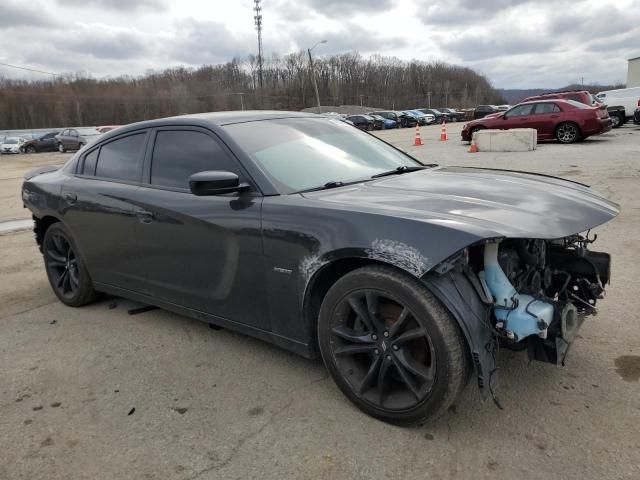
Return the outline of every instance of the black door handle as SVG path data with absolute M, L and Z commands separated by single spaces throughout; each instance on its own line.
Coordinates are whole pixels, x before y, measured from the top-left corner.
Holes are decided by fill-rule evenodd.
M 153 221 L 154 215 L 152 212 L 144 210 L 140 210 L 135 212 L 135 214 L 140 222 L 145 224 L 149 224 Z
M 77 200 L 77 195 L 74 193 L 68 193 L 64 194 L 64 199 L 65 199 L 67 203 L 72 204 L 76 202 Z

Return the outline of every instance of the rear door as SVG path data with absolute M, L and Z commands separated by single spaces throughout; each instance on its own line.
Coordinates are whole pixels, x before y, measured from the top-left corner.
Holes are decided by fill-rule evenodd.
M 532 115 L 529 116 L 530 120 L 530 128 L 534 128 L 537 130 L 539 139 L 544 139 L 553 138 L 556 126 L 561 119 L 561 111 L 557 104 L 549 102 L 536 104 Z
M 149 135 L 148 129 L 117 137 L 86 152 L 78 162 L 76 174 L 65 181 L 63 188 L 64 222 L 70 229 L 94 281 L 134 291 L 140 291 L 142 278 L 139 266 L 134 231 L 137 220 L 134 214 L 133 198 L 141 180 L 144 155 Z
M 265 312 L 265 293 L 261 222 L 262 196 L 254 186 L 251 191 L 213 196 L 196 196 L 189 191 L 188 180 L 193 173 L 211 170 L 236 172 L 242 181 L 251 183 L 246 173 L 226 146 L 210 131 L 196 127 L 163 127 L 155 130 L 153 144 L 145 163 L 144 185 L 138 190 L 134 208 L 136 237 L 139 249 L 138 255 L 145 277 L 145 293 L 171 303 L 263 329 L 269 329 Z

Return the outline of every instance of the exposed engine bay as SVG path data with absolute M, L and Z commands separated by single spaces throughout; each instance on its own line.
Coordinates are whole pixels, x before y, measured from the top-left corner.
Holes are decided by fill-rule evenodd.
M 508 239 L 490 242 L 481 247 L 483 251 L 470 256 L 476 263 L 474 267 L 489 298 L 493 299 L 493 325 L 504 346 L 512 346 L 516 344 L 528 346 L 530 355 L 534 359 L 554 363 L 562 363 L 568 349 L 585 317 L 597 313 L 596 302 L 606 294 L 604 287 L 610 280 L 610 256 L 606 253 L 591 251 L 587 247 L 596 240 L 587 236 L 576 235 L 553 241 L 534 239 Z

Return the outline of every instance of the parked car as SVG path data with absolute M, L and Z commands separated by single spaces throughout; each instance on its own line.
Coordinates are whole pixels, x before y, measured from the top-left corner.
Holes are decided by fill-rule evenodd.
M 26 142 L 26 139 L 19 137 L 6 137 L 0 146 L 0 154 L 16 154 L 21 153 L 20 147 Z
M 410 113 L 417 115 L 418 118 L 420 122 L 420 125 L 430 125 L 434 123 L 435 123 L 435 117 L 433 114 L 425 113 L 419 110 L 409 110 Z
M 473 113 L 473 118 L 475 119 L 479 119 L 491 114 L 498 113 L 500 112 L 495 106 L 491 105 L 480 105 L 475 108 L 475 109 Z
M 424 109 L 419 109 L 419 111 L 425 114 L 430 114 L 434 116 L 435 118 L 435 123 L 441 123 L 444 121 L 449 122 L 450 120 L 450 114 L 441 111 L 437 109 L 427 108 L 422 108 Z
M 53 151 L 57 150 L 57 146 L 55 137 L 59 132 L 55 131 L 53 132 L 46 133 L 35 138 L 34 139 L 28 140 L 21 145 L 20 149 L 22 153 L 35 153 L 40 152 Z
M 501 104 L 503 105 L 499 105 L 493 106 L 499 111 L 505 111 L 511 108 L 511 105 L 507 104 Z
M 382 122 L 382 128 L 385 129 L 397 128 L 398 124 L 395 120 L 385 118 L 379 115 L 369 113 L 371 114 L 367 114 L 376 120 Z
M 418 123 L 415 117 L 396 111 L 376 111 L 371 113 L 382 116 L 384 118 L 395 120 L 399 126 L 403 128 L 408 127 L 413 127 Z
M 81 128 L 77 129 L 72 128 L 61 131 L 62 132 L 55 136 L 56 146 L 58 150 L 62 153 L 66 152 L 68 150 L 78 150 L 101 135 L 101 132 L 93 128 Z
M 447 121 L 455 122 L 460 121 L 464 121 L 466 117 L 464 112 L 460 112 L 450 108 L 437 108 L 436 110 L 449 115 L 449 117 Z
M 610 255 L 590 250 L 594 238 L 579 234 L 614 219 L 620 208 L 585 185 L 555 177 L 500 170 L 426 165 L 375 137 L 314 114 L 287 112 L 222 112 L 140 122 L 110 132 L 75 155 L 63 167 L 45 166 L 25 174 L 21 197 L 35 219 L 34 233 L 44 258 L 44 268 L 55 296 L 68 307 L 80 307 L 96 299 L 98 292 L 125 297 L 259 338 L 311 358 L 320 355 L 337 386 L 359 409 L 381 420 L 408 425 L 447 411 L 472 376 L 482 398 L 489 397 L 496 382 L 498 344 L 511 348 L 528 347 L 531 358 L 561 365 L 586 316 L 593 314 L 609 280 Z M 221 367 L 235 359 L 219 356 Z M 584 337 L 580 349 L 588 349 L 589 337 Z
M 617 107 L 619 112 L 619 119 L 614 119 L 614 123 L 620 121 L 620 125 L 633 117 L 635 109 L 640 107 L 640 87 L 633 87 L 631 88 L 619 89 L 600 92 L 595 95 L 596 99 L 610 107 Z
M 591 106 L 596 106 L 607 110 L 612 122 L 612 128 L 617 128 L 623 125 L 626 121 L 624 108 L 615 106 L 608 107 L 604 102 L 600 102 L 596 97 L 586 90 L 572 90 L 570 91 L 563 91 L 555 92 L 528 97 L 523 101 L 546 100 L 557 99 L 572 100 Z
M 611 121 L 606 110 L 599 107 L 593 107 L 571 100 L 562 100 L 558 99 L 527 102 L 516 105 L 509 110 L 498 115 L 474 120 L 464 125 L 461 135 L 464 141 L 471 141 L 473 133 L 481 129 L 492 129 L 533 128 L 537 130 L 538 140 L 550 140 L 555 138 L 559 143 L 570 143 L 609 131 L 611 127 Z
M 353 115 L 346 117 L 346 120 L 351 121 L 353 125 L 360 129 L 369 131 L 374 130 L 375 126 L 375 122 L 373 118 L 366 115 Z
M 119 127 L 121 125 L 109 125 L 105 126 L 100 126 L 96 128 L 97 131 L 101 133 L 105 133 Z

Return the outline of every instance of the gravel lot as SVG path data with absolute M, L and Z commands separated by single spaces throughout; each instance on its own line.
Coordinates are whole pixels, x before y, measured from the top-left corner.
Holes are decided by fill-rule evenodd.
M 397 428 L 374 420 L 354 409 L 333 384 L 320 361 L 308 361 L 270 345 L 225 330 L 215 331 L 200 322 L 158 310 L 130 317 L 126 311 L 133 303 L 113 298 L 79 309 L 65 308 L 51 293 L 31 231 L 0 234 L 0 479 L 50 479 L 407 478 L 639 479 L 640 475 L 640 327 L 638 320 L 640 209 L 640 128 L 630 125 L 574 145 L 541 144 L 534 153 L 469 153 L 459 139 L 460 124 L 451 124 L 449 142 L 439 142 L 439 125 L 420 129 L 425 146 L 413 147 L 413 129 L 379 132 L 380 137 L 426 161 L 444 164 L 495 167 L 555 174 L 588 183 L 623 206 L 619 218 L 599 229 L 596 248 L 613 254 L 613 280 L 599 315 L 586 321 L 564 369 L 528 361 L 525 353 L 500 352 L 500 396 L 505 410 L 498 410 L 492 402 L 480 403 L 473 384 L 444 418 L 415 428 Z M 22 172 L 36 165 L 60 163 L 69 156 L 56 153 L 0 157 L 0 221 L 30 217 L 22 207 L 19 192 Z

